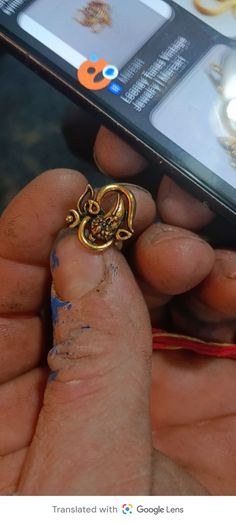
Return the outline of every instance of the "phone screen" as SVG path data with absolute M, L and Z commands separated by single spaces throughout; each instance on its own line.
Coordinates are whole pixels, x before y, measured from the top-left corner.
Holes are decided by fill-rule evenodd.
M 0 0 L 0 21 L 2 25 L 60 69 L 78 91 L 101 107 L 129 130 L 179 169 L 186 172 L 213 193 L 220 193 L 226 201 L 235 203 L 236 199 L 236 3 L 218 0 L 101 0 Z

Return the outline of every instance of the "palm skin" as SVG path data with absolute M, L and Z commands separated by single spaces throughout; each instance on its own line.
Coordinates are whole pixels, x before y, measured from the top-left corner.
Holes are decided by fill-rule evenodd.
M 43 396 L 48 377 L 48 369 L 41 364 L 49 348 L 48 331 L 45 327 L 45 315 L 41 314 L 43 308 L 47 309 L 51 286 L 50 263 L 50 254 L 56 235 L 63 227 L 67 210 L 73 206 L 75 197 L 83 192 L 86 182 L 82 176 L 70 171 L 48 172 L 35 181 L 12 202 L 0 220 L 0 262 L 2 291 L 0 328 L 1 336 L 0 347 L 2 363 L 0 372 L 1 392 L 0 414 L 1 424 L 0 453 L 1 457 L 0 490 L 2 495 L 18 492 L 18 487 L 43 402 Z M 154 457 L 155 480 L 147 489 L 147 493 L 164 494 L 199 494 L 234 495 L 236 485 L 236 463 L 235 452 L 236 430 L 235 406 L 236 380 L 235 361 L 198 356 L 184 351 L 172 351 L 167 353 L 160 352 L 153 355 L 151 416 L 154 448 L 169 457 L 170 461 L 158 454 Z M 197 283 L 211 271 L 214 261 L 212 254 L 204 244 L 204 253 L 199 252 L 199 258 L 206 257 L 206 262 L 197 278 Z M 151 203 L 143 224 L 144 206 L 140 212 L 143 225 L 137 224 L 140 234 L 145 234 L 154 219 L 153 206 Z M 184 279 L 181 272 L 186 270 L 187 257 L 178 268 L 180 284 Z M 169 292 L 163 290 L 157 294 L 161 306 Z M 132 264 L 140 269 L 140 259 L 132 255 Z M 188 288 L 195 287 L 195 270 Z M 187 291 L 183 284 L 183 292 Z

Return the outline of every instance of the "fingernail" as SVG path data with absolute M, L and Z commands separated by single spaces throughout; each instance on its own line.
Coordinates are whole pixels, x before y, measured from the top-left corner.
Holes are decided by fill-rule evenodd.
M 159 220 L 149 228 L 148 233 L 146 233 L 147 237 L 149 243 L 154 243 L 152 244 L 158 243 L 159 240 L 168 239 L 170 235 L 176 234 L 176 228 L 170 225 L 165 224 L 161 222 Z
M 183 241 L 192 242 L 190 241 L 196 242 L 200 244 L 206 245 L 206 243 L 201 237 L 190 231 L 184 230 L 178 227 L 168 225 L 162 222 L 157 222 L 149 228 L 148 234 L 146 234 L 149 243 L 154 245 L 164 241 L 176 241 L 185 242 Z
M 54 285 L 57 296 L 60 296 L 60 299 L 68 301 L 80 298 L 97 287 L 102 282 L 105 277 L 105 264 L 103 255 L 94 253 L 91 249 L 85 247 L 81 244 L 76 236 L 65 236 L 57 245 L 54 254 L 57 260 L 57 267 L 53 274 Z
M 133 190 L 131 189 L 136 189 L 139 191 L 143 192 L 151 197 L 152 197 L 151 193 L 145 188 L 135 184 L 125 183 L 117 181 L 118 182 L 112 182 L 112 181 L 109 183 L 113 183 L 118 185 L 124 187 L 128 188 L 131 192 Z M 96 187 L 95 190 L 97 191 L 103 187 L 104 187 L 104 184 L 99 187 Z
M 145 188 L 136 184 L 124 183 L 119 183 L 119 185 L 124 186 L 131 190 L 132 192 L 132 188 L 135 188 L 151 196 L 150 190 L 149 192 L 146 188 Z
M 59 266 L 60 262 L 57 253 L 57 246 L 63 239 L 64 238 L 69 236 L 73 236 L 77 233 L 75 229 L 66 228 L 59 231 L 59 232 L 54 242 L 54 246 L 51 252 L 50 257 L 50 264 L 51 272 L 53 273 Z
M 105 171 L 101 166 L 97 158 L 96 152 L 94 148 L 93 153 L 93 158 L 94 162 L 98 169 L 101 173 L 102 174 L 106 177 L 109 177 L 109 174 L 106 172 Z
M 58 323 L 59 315 L 59 311 L 63 310 L 67 311 L 71 310 L 72 306 L 72 305 L 70 301 L 66 301 L 59 298 L 56 293 L 54 286 L 52 286 L 51 303 L 51 309 L 52 321 L 53 325 L 54 325 Z

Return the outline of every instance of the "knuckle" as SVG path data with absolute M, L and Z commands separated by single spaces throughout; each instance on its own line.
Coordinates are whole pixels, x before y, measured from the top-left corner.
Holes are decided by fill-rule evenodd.
M 112 371 L 116 363 L 114 360 L 112 348 L 114 345 L 113 333 L 105 333 L 99 330 L 95 329 L 88 325 L 84 325 L 72 331 L 67 339 L 61 343 L 53 347 L 48 354 L 48 364 L 52 372 L 56 372 L 59 379 L 69 378 L 76 379 L 88 379 L 95 376 L 107 374 Z

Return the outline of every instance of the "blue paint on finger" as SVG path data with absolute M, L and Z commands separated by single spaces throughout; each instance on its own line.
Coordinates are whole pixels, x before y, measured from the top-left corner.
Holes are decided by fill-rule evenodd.
M 51 270 L 53 271 L 57 268 L 58 268 L 60 263 L 59 260 L 59 259 L 56 253 L 56 249 L 55 248 L 52 250 L 51 257 Z
M 55 324 L 58 322 L 59 316 L 59 310 L 62 309 L 69 311 L 72 307 L 72 304 L 68 301 L 64 301 L 60 300 L 57 296 L 52 296 L 51 300 L 51 304 L 52 320 L 53 324 Z
M 57 371 L 53 371 L 49 374 L 48 378 L 48 382 L 52 382 L 56 380 L 58 373 Z

